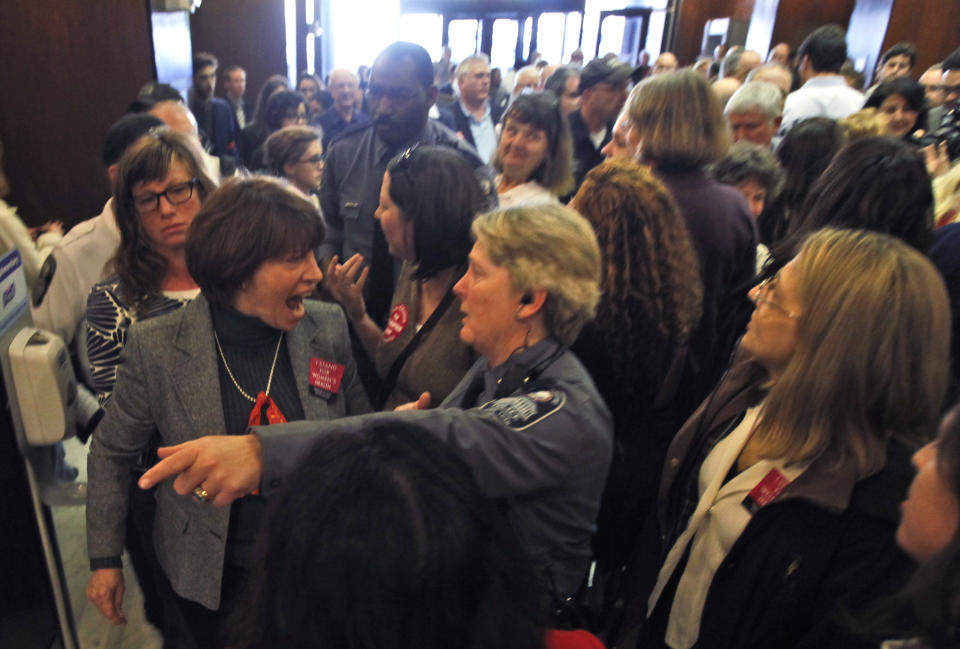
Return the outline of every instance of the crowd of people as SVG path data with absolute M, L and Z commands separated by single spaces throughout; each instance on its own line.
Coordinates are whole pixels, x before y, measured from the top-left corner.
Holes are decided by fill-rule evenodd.
M 70 229 L 32 276 L 34 321 L 70 343 L 84 388 L 98 396 L 88 460 L 87 529 L 91 576 L 86 595 L 111 623 L 125 623 L 122 553 L 129 551 L 149 619 L 170 647 L 639 647 L 956 647 L 960 641 L 956 558 L 960 541 L 960 420 L 956 410 L 960 357 L 952 343 L 960 313 L 960 48 L 914 81 L 915 47 L 902 42 L 882 54 L 870 89 L 849 69 L 844 30 L 830 24 L 813 31 L 797 48 L 777 43 L 768 56 L 726 44 L 685 67 L 669 51 L 631 66 L 613 55 L 552 66 L 536 58 L 502 75 L 483 54 L 435 63 L 421 46 L 399 41 L 385 48 L 368 70 L 269 78 L 249 106 L 243 68 L 198 52 L 190 97 L 150 81 L 105 136 L 103 159 L 113 192 L 101 214 Z M 218 74 L 227 96 L 214 96 Z

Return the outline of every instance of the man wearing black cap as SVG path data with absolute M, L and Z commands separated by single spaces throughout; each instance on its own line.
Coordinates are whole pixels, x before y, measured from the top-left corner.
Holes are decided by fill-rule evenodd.
M 574 172 L 576 187 L 581 184 L 586 173 L 605 159 L 601 150 L 612 137 L 614 122 L 626 100 L 631 71 L 631 67 L 619 61 L 614 57 L 594 59 L 582 69 L 580 79 L 581 107 L 569 115 L 570 128 L 573 142 Z
M 104 278 L 104 265 L 115 255 L 120 239 L 111 195 L 100 215 L 76 224 L 63 238 L 44 263 L 37 283 L 33 290 L 32 311 L 33 321 L 38 327 L 58 334 L 70 346 L 80 325 L 86 306 L 86 299 L 92 285 Z M 154 116 L 141 114 L 126 115 L 110 127 L 105 137 L 103 158 L 112 193 L 117 173 L 117 164 L 127 148 L 156 126 L 163 126 L 163 122 Z

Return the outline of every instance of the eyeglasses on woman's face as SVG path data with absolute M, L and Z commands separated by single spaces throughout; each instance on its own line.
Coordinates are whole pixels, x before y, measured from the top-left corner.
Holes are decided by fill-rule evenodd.
M 765 304 L 771 308 L 781 313 L 791 319 L 799 319 L 799 314 L 786 308 L 770 297 L 771 293 L 775 291 L 778 284 L 780 272 L 777 273 L 758 284 L 750 294 L 750 298 L 758 308 Z
M 191 199 L 193 195 L 194 189 L 199 183 L 198 179 L 194 178 L 186 182 L 173 185 L 159 193 L 149 192 L 133 196 L 133 203 L 137 211 L 142 214 L 150 213 L 160 208 L 160 197 L 165 198 L 172 205 L 177 205 L 185 203 Z

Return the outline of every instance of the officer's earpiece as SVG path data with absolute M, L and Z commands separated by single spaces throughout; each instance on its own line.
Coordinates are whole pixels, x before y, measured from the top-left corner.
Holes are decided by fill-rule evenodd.
M 527 305 L 532 304 L 533 298 L 530 293 L 524 293 L 520 299 L 520 304 Z

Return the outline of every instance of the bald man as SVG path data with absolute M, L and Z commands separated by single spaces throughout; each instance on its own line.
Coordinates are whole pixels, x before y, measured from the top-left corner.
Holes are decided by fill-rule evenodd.
M 192 137 L 202 146 L 196 119 L 192 112 L 183 102 L 172 100 L 158 101 L 147 113 L 158 118 L 173 130 Z M 232 176 L 237 172 L 237 167 L 231 156 L 214 156 L 204 151 L 206 162 L 217 178 L 222 178 Z
M 322 141 L 324 150 L 334 138 L 353 124 L 361 124 L 369 121 L 369 117 L 361 111 L 358 102 L 359 79 L 352 71 L 345 69 L 336 69 L 331 72 L 328 88 L 333 97 L 333 104 L 319 116 L 318 123 L 323 132 Z
M 784 97 L 789 94 L 792 88 L 793 76 L 788 68 L 778 63 L 771 62 L 754 69 L 747 76 L 747 82 L 756 81 L 762 81 L 774 84 L 781 89 Z
M 671 52 L 664 52 L 658 56 L 654 63 L 651 73 L 651 75 L 657 75 L 676 71 L 678 69 L 679 65 L 677 57 Z
M 776 45 L 770 50 L 767 61 L 769 63 L 775 63 L 789 68 L 790 60 L 790 47 L 786 42 L 781 42 Z

